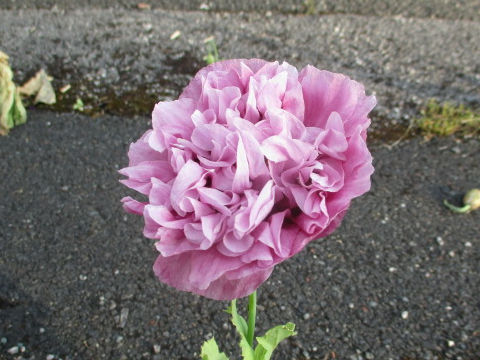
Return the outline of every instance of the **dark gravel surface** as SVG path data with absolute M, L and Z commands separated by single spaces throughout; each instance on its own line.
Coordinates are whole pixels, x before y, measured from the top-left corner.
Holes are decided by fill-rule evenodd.
M 151 268 L 156 254 L 151 240 L 141 238 L 142 219 L 122 212 L 119 199 L 128 192 L 118 182 L 117 169 L 127 164 L 126 147 L 147 128 L 148 119 L 107 116 L 94 118 L 73 114 L 60 114 L 31 110 L 29 122 L 0 140 L 2 192 L 0 210 L 0 358 L 15 359 L 6 352 L 21 343 L 25 346 L 24 358 L 98 359 L 197 359 L 201 342 L 214 334 L 223 349 L 232 354 L 237 338 L 223 309 L 228 305 L 173 290 L 155 281 Z M 371 192 L 356 200 L 340 229 L 327 239 L 313 243 L 299 255 L 276 267 L 272 276 L 259 290 L 258 333 L 278 323 L 292 321 L 297 324 L 299 335 L 280 347 L 275 359 L 332 359 L 324 355 L 335 353 L 336 359 L 449 359 L 478 360 L 480 352 L 480 272 L 480 212 L 463 215 L 452 214 L 441 204 L 444 198 L 458 203 L 464 190 L 479 185 L 479 140 L 435 139 L 427 143 L 417 137 L 392 148 L 377 146 L 373 151 L 376 169 Z
M 69 83 L 73 87 L 67 94 L 59 96 L 58 110 L 71 109 L 77 95 L 82 98 L 90 112 L 118 114 L 149 114 L 155 100 L 175 98 L 196 71 L 203 66 L 204 40 L 207 36 L 214 35 L 222 58 L 258 57 L 273 60 L 285 60 L 299 68 L 311 63 L 317 67 L 344 73 L 365 84 L 368 91 L 376 93 L 379 103 L 374 114 L 377 119 L 372 129 L 386 137 L 398 138 L 413 117 L 418 116 L 419 109 L 430 97 L 480 108 L 480 25 L 478 21 L 375 16 L 339 15 L 308 16 L 287 14 L 227 13 L 196 11 L 181 11 L 118 9 L 79 9 L 68 11 L 57 8 L 53 10 L 0 10 L 0 48 L 11 56 L 16 80 L 21 83 L 43 67 L 54 77 L 54 84 L 57 89 Z M 169 38 L 177 29 L 182 35 L 174 41 Z M 450 6 L 454 14 L 457 7 Z
M 193 11 L 197 10 L 238 12 L 242 11 L 262 13 L 269 11 L 284 13 L 300 14 L 304 13 L 321 14 L 353 14 L 373 16 L 394 16 L 455 19 L 470 20 L 480 20 L 480 3 L 476 0 L 404 0 L 400 1 L 392 0 L 284 0 L 178 0 L 67 0 L 60 1 L 54 0 L 0 0 L 0 8 L 13 9 L 31 8 L 44 9 L 50 9 L 55 7 L 61 9 L 74 9 L 88 7 L 137 9 L 139 3 L 147 4 L 154 9 L 178 10 Z
M 53 77 L 56 90 L 69 83 L 72 90 L 62 95 L 57 90 L 58 102 L 50 113 L 29 107 L 29 122 L 0 140 L 1 165 L 0 236 L 0 359 L 189 359 L 196 359 L 202 342 L 213 335 L 227 353 L 234 354 L 237 338 L 223 309 L 228 305 L 170 289 L 155 280 L 151 268 L 156 255 L 152 241 L 141 237 L 142 220 L 122 212 L 119 199 L 128 192 L 118 182 L 117 169 L 127 164 L 126 147 L 148 127 L 148 115 L 156 100 L 174 99 L 203 63 L 205 37 L 215 36 L 222 58 L 255 57 L 285 61 L 299 67 L 309 64 L 344 73 L 366 84 L 367 92 L 374 92 L 380 102 L 373 114 L 375 173 L 371 192 L 355 201 L 341 228 L 327 239 L 311 244 L 304 252 L 280 265 L 259 292 L 258 332 L 288 320 L 297 324 L 299 335 L 281 346 L 276 359 L 480 360 L 480 212 L 457 216 L 444 209 L 443 198 L 460 204 L 462 192 L 480 184 L 480 140 L 435 139 L 427 143 L 416 137 L 391 148 L 380 144 L 398 139 L 429 97 L 480 107 L 480 4 L 477 0 L 387 1 L 315 1 L 314 15 L 304 15 L 307 8 L 303 0 L 268 1 L 132 0 L 109 1 L 105 0 L 0 0 L 0 50 L 8 53 L 19 84 L 44 67 Z M 83 99 L 90 117 L 69 113 L 77 96 Z M 151 10 L 137 10 L 139 1 L 151 4 Z M 182 34 L 174 41 L 169 36 L 177 30 Z

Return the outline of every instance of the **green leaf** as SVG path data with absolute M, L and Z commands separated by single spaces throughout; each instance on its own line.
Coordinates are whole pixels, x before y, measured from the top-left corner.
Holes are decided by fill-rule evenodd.
M 209 65 L 219 61 L 219 56 L 215 40 L 212 36 L 204 40 L 204 42 L 206 45 L 207 54 L 203 58 L 205 62 Z
M 8 133 L 9 130 L 15 126 L 26 122 L 26 111 L 22 103 L 18 90 L 12 80 L 12 72 L 8 64 L 8 56 L 0 51 L 0 135 L 4 135 Z
M 27 116 L 26 111 L 22 103 L 21 97 L 20 96 L 17 89 L 14 95 L 14 103 L 12 107 L 12 115 L 15 126 L 23 124 L 26 122 Z
M 201 350 L 201 355 L 200 355 L 202 360 L 228 360 L 228 357 L 223 352 L 221 353 L 220 354 L 219 349 L 214 338 L 213 338 L 203 343 Z
M 267 333 L 262 337 L 256 337 L 258 344 L 255 349 L 254 360 L 269 360 L 273 352 L 280 342 L 288 337 L 296 335 L 295 329 L 295 325 L 290 322 L 284 325 L 277 326 L 267 331 Z
M 227 310 L 227 314 L 228 313 L 232 315 L 232 322 L 236 328 L 238 333 L 239 333 L 241 338 L 240 342 L 240 346 L 242 354 L 244 360 L 255 360 L 253 348 L 249 344 L 247 339 L 248 326 L 246 320 L 242 316 L 238 314 L 236 307 L 236 300 L 232 300 L 231 304 Z
M 73 110 L 79 111 L 82 112 L 84 111 L 84 104 L 81 98 L 77 98 L 75 104 L 73 106 Z

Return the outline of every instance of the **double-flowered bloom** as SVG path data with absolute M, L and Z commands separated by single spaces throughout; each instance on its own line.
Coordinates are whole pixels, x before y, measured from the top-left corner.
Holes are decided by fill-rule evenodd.
M 144 216 L 145 221 L 144 236 L 157 240 L 156 247 L 160 253 L 154 265 L 154 272 L 161 281 L 178 289 L 221 300 L 228 300 L 248 295 L 269 277 L 275 265 L 299 252 L 311 241 L 327 235 L 338 226 L 353 198 L 368 191 L 373 170 L 371 156 L 366 145 L 366 130 L 370 123 L 368 114 L 376 102 L 374 96 L 366 96 L 363 86 L 345 76 L 307 66 L 300 73 L 290 64 L 251 59 L 222 61 L 201 69 L 176 101 L 158 103 L 153 112 L 153 129 L 147 131 L 129 150 L 129 166 L 119 172 L 128 178 L 121 182 L 149 198 L 142 202 L 129 197 L 122 199 L 126 211 Z

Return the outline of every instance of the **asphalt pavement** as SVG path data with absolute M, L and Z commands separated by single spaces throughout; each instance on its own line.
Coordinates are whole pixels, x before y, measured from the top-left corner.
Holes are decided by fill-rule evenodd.
M 316 15 L 305 15 L 299 2 L 205 2 L 209 9 L 199 10 L 203 2 L 153 2 L 150 10 L 139 10 L 136 2 L 68 1 L 57 4 L 47 1 L 0 1 L 0 50 L 10 54 L 16 80 L 20 83 L 43 67 L 53 76 L 55 89 L 71 84 L 71 95 L 60 95 L 57 107 L 30 106 L 28 122 L 0 139 L 1 168 L 0 235 L 0 359 L 197 359 L 202 342 L 214 335 L 223 350 L 238 357 L 237 337 L 224 311 L 228 304 L 178 292 L 156 281 L 151 268 L 156 255 L 152 241 L 142 237 L 142 219 L 123 213 L 119 201 L 128 191 L 118 183 L 118 169 L 127 164 L 126 149 L 149 125 L 148 115 L 155 101 L 173 99 L 203 63 L 204 38 L 214 35 L 222 58 L 249 57 L 284 60 L 301 67 L 309 63 L 321 68 L 342 72 L 364 83 L 368 92 L 376 94 L 379 104 L 372 117 L 372 148 L 375 170 L 371 192 L 355 200 L 341 227 L 327 239 L 311 243 L 303 252 L 276 267 L 272 277 L 259 289 L 258 334 L 279 323 L 293 321 L 299 334 L 281 345 L 274 359 L 478 360 L 480 356 L 480 212 L 454 215 L 442 205 L 443 198 L 459 204 L 464 190 L 479 186 L 480 140 L 447 138 L 426 141 L 420 137 L 409 138 L 394 146 L 390 145 L 430 97 L 480 107 L 480 27 L 477 2 L 415 2 L 413 15 L 406 3 L 366 1 L 368 12 L 353 2 L 324 3 L 336 11 L 321 11 L 322 2 L 317 2 Z M 71 112 L 75 97 L 81 96 L 93 117 Z M 279 4 L 294 4 L 299 9 L 281 10 Z M 169 40 L 177 29 L 181 37 Z

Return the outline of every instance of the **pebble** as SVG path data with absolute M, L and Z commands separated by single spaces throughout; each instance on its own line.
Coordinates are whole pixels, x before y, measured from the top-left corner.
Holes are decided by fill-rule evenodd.
M 455 346 L 455 342 L 452 340 L 448 340 L 447 344 L 448 344 L 449 347 L 454 347 Z
M 46 356 L 46 360 L 51 360 L 55 359 L 55 355 L 51 354 L 49 354 Z
M 41 327 L 40 329 L 39 327 L 39 333 L 41 334 L 45 333 L 45 328 Z
M 83 281 L 87 280 L 87 276 L 82 274 L 80 276 L 79 274 L 79 278 L 82 282 Z
M 154 344 L 153 346 L 153 350 L 155 354 L 159 354 L 161 350 L 161 346 L 157 344 Z
M 436 236 L 436 240 L 439 246 L 443 246 L 444 244 L 444 239 L 443 241 L 442 237 L 438 236 L 437 238 Z
M 18 346 L 14 346 L 10 348 L 6 351 L 10 354 L 13 355 L 18 353 L 19 352 L 19 348 Z
M 125 327 L 126 323 L 129 313 L 129 309 L 127 308 L 122 308 L 121 310 L 119 322 L 119 326 L 122 328 Z
M 6 337 L 2 337 L 0 340 L 1 345 L 2 344 L 6 344 L 8 340 L 7 339 Z
M 452 147 L 451 151 L 452 149 L 452 153 L 453 152 L 457 154 L 461 153 L 461 151 L 460 147 L 456 146 L 453 146 L 455 147 Z
M 304 320 L 306 320 L 310 319 L 311 315 L 309 313 L 305 313 L 303 316 Z
M 407 319 L 409 315 L 408 311 L 403 311 L 401 314 L 402 319 Z
M 465 243 L 465 247 L 472 247 L 472 243 L 468 241 Z

